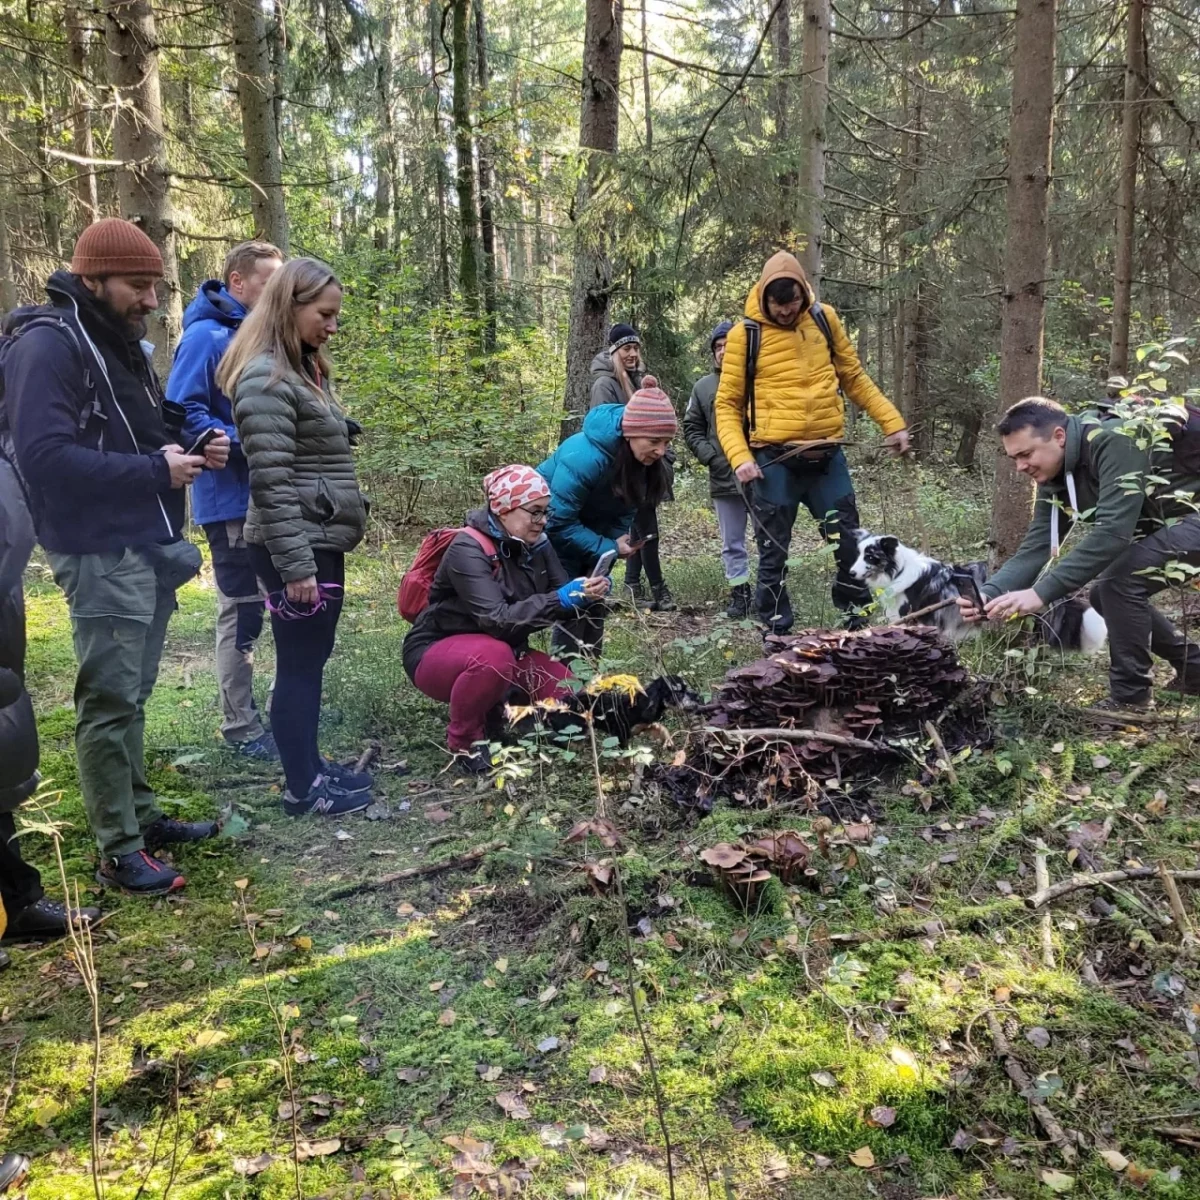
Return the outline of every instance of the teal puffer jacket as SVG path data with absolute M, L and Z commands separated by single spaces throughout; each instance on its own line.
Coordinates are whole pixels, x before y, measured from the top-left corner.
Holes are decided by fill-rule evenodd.
M 629 532 L 637 511 L 613 493 L 614 459 L 620 442 L 623 406 L 607 403 L 589 411 L 580 432 L 569 437 L 537 469 L 551 488 L 547 534 L 569 578 L 590 573 L 600 555 L 616 547 L 616 539 Z
M 320 390 L 290 369 L 272 383 L 274 359 L 264 354 L 250 362 L 239 379 L 234 396 L 234 418 L 250 472 L 250 502 L 245 524 L 246 541 L 265 546 L 285 583 L 315 575 L 314 549 L 349 552 L 364 538 L 367 506 L 358 486 L 345 417 L 327 389 Z

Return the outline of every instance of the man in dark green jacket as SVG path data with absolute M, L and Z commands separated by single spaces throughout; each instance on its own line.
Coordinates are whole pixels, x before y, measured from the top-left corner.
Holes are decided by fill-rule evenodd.
M 1033 521 L 1019 549 L 982 588 L 989 620 L 1034 614 L 1091 583 L 1090 601 L 1107 622 L 1110 645 L 1110 697 L 1101 707 L 1132 711 L 1150 706 L 1152 691 L 1152 654 L 1167 660 L 1177 671 L 1170 688 L 1200 695 L 1200 651 L 1149 601 L 1168 584 L 1163 568 L 1174 561 L 1200 565 L 1200 517 L 1187 496 L 1200 494 L 1200 480 L 1183 474 L 1170 454 L 1154 458 L 1153 475 L 1167 482 L 1148 485 L 1152 456 L 1120 421 L 1100 420 L 1096 414 L 1072 415 L 1052 401 L 1035 396 L 1010 408 L 997 427 L 1006 452 L 1018 471 L 1038 484 Z M 1063 546 L 1068 530 L 1077 520 L 1081 526 L 1076 544 Z M 968 620 L 979 616 L 969 601 L 959 601 Z
M 710 472 L 710 496 L 713 500 L 722 541 L 722 558 L 725 575 L 731 589 L 727 615 L 736 620 L 751 616 L 752 596 L 749 584 L 749 562 L 746 545 L 747 517 L 746 504 L 733 472 L 716 435 L 714 405 L 727 338 L 733 323 L 724 320 L 714 328 L 710 338 L 710 348 L 714 363 L 714 371 L 695 382 L 683 419 L 685 441 L 692 453 Z

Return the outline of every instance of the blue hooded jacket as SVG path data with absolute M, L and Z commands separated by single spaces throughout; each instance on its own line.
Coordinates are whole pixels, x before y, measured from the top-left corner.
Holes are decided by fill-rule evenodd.
M 249 473 L 233 418 L 231 401 L 218 388 L 213 378 L 220 360 L 248 312 L 217 279 L 203 282 L 183 316 L 183 333 L 176 350 L 166 389 L 167 398 L 184 405 L 187 415 L 182 436 L 185 449 L 210 427 L 222 428 L 233 444 L 226 470 L 202 472 L 191 487 L 193 519 L 199 525 L 245 518 L 249 501 Z
M 551 489 L 550 512 L 546 532 L 568 576 L 590 574 L 601 554 L 616 548 L 616 539 L 630 531 L 637 509 L 628 505 L 613 492 L 615 455 L 622 439 L 621 427 L 624 405 L 603 404 L 588 412 L 580 432 L 569 437 L 537 470 L 547 481 Z

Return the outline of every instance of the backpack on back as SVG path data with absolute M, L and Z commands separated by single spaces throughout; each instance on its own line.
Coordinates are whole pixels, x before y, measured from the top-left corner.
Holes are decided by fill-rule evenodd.
M 745 378 L 746 427 L 747 434 L 756 427 L 755 406 L 755 383 L 757 359 L 761 345 L 761 323 L 748 317 L 743 320 L 747 340 Z M 829 351 L 831 361 L 836 369 L 836 361 L 832 329 L 819 301 L 813 300 L 807 311 L 825 338 Z
M 423 538 L 413 562 L 402 578 L 397 597 L 397 607 L 401 616 L 411 623 L 428 607 L 431 588 L 437 571 L 450 545 L 459 534 L 465 533 L 472 537 L 489 558 L 494 574 L 499 578 L 499 563 L 496 545 L 490 537 L 470 527 L 436 529 Z

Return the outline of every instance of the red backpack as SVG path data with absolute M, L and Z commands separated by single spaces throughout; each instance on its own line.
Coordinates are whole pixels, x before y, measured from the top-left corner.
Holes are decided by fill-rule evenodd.
M 436 573 L 449 546 L 459 534 L 465 533 L 472 537 L 489 558 L 494 572 L 499 577 L 499 565 L 496 545 L 491 538 L 471 527 L 436 529 L 423 538 L 413 562 L 402 578 L 397 597 L 397 607 L 400 615 L 411 623 L 428 607 L 430 592 Z

